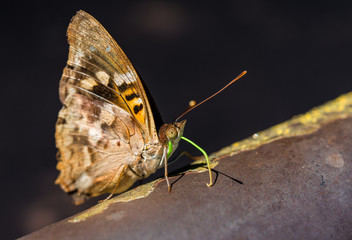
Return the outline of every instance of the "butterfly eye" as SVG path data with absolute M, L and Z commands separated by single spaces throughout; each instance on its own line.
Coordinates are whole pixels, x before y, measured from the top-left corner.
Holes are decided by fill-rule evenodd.
M 168 139 L 174 139 L 178 136 L 178 132 L 176 128 L 174 126 L 170 125 L 166 130 L 166 135 Z

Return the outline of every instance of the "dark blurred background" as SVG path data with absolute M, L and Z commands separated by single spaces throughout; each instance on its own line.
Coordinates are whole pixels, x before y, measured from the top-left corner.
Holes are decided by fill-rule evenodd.
M 185 135 L 196 142 L 210 153 L 308 110 L 351 90 L 352 84 L 351 58 L 352 54 L 352 1 L 275 1 L 241 0 L 237 1 L 158 1 L 85 1 L 72 3 L 61 1 L 38 4 L 31 2 L 23 4 L 18 2 L 1 4 L 1 68 L 0 105 L 1 207 L 1 239 L 11 239 L 31 232 L 81 211 L 96 203 L 97 198 L 80 207 L 73 205 L 70 199 L 54 182 L 57 175 L 55 154 L 54 129 L 58 111 L 61 107 L 58 96 L 58 84 L 67 59 L 68 47 L 65 34 L 68 23 L 77 10 L 82 9 L 94 16 L 112 35 L 125 52 L 148 86 L 165 121 L 170 122 L 184 110 L 191 99 L 199 101 L 219 89 L 243 70 L 247 70 L 248 74 L 229 89 L 188 115 Z M 185 149 L 198 156 L 197 150 L 183 142 L 178 149 Z M 188 164 L 190 160 L 182 159 L 179 164 Z

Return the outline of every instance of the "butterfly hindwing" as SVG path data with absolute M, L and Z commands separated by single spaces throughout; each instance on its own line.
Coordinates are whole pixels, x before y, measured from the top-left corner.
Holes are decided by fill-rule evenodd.
M 59 162 L 57 167 L 60 171 L 60 175 L 56 181 L 66 192 L 71 192 L 76 191 L 80 194 L 93 196 L 98 193 L 109 192 L 116 186 L 116 178 L 122 174 L 121 171 L 129 165 L 139 160 L 138 154 L 140 154 L 144 146 L 144 143 L 141 132 L 133 117 L 125 111 L 114 105 L 97 100 L 95 100 L 83 95 L 75 93 L 70 95 L 66 100 L 66 104 L 70 107 L 63 107 L 60 112 L 56 127 L 56 143 L 59 150 L 58 158 Z

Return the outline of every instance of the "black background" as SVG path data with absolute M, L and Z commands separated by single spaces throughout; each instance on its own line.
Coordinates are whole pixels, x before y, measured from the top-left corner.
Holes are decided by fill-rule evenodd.
M 54 129 L 58 111 L 61 107 L 58 96 L 58 83 L 67 59 L 68 49 L 65 33 L 70 20 L 77 10 L 82 9 L 94 16 L 112 35 L 125 52 L 148 86 L 165 121 L 170 122 L 183 111 L 191 98 L 200 101 L 219 89 L 243 70 L 247 70 L 248 74 L 220 95 L 188 115 L 188 121 L 184 135 L 198 143 L 210 153 L 299 114 L 349 91 L 351 87 L 352 25 L 352 1 L 274 1 L 244 0 L 240 1 L 173 1 L 114 1 L 74 2 L 18 3 L 2 5 L 1 24 L 0 146 L 1 168 L 1 217 L 2 239 L 19 237 L 85 209 L 96 202 L 97 198 L 80 207 L 73 206 L 70 198 L 54 182 L 57 175 L 55 154 Z M 199 156 L 197 151 L 183 142 L 179 147 Z M 189 160 L 183 159 L 181 164 L 187 164 Z

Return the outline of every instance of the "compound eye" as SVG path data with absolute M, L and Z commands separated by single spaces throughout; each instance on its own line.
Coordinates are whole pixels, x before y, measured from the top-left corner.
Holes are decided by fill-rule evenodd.
M 170 125 L 166 130 L 166 134 L 167 138 L 173 140 L 171 139 L 175 139 L 178 135 L 178 132 L 176 128 L 174 126 Z

